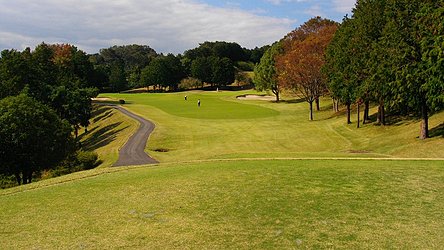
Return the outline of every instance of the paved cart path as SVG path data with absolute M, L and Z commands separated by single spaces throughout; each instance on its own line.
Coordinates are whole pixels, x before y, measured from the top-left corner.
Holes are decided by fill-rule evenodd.
M 118 110 L 129 117 L 136 120 L 140 123 L 140 127 L 138 129 L 130 138 L 123 147 L 119 150 L 119 158 L 117 162 L 112 166 L 122 166 L 139 165 L 154 164 L 159 162 L 152 158 L 144 151 L 144 150 L 149 137 L 155 126 L 153 123 L 125 109 L 120 106 L 112 105 L 112 107 Z

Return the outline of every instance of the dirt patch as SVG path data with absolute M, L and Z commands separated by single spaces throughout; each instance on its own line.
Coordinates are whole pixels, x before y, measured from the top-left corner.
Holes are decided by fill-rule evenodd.
M 272 101 L 276 98 L 274 96 L 258 95 L 243 95 L 235 97 L 239 100 L 261 100 L 268 101 Z

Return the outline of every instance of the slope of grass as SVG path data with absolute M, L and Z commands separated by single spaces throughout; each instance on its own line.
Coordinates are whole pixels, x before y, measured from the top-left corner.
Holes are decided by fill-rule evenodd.
M 315 113 L 315 121 L 308 121 L 308 104 L 304 102 L 285 101 L 280 103 L 265 101 L 237 101 L 236 96 L 256 92 L 248 91 L 238 92 L 188 92 L 172 94 L 136 94 L 132 95 L 114 94 L 107 94 L 103 96 L 128 100 L 126 108 L 155 122 L 156 128 L 147 146 L 147 151 L 161 162 L 176 162 L 192 160 L 226 158 L 298 157 L 407 157 L 444 158 L 444 150 L 437 150 L 444 147 L 444 141 L 441 134 L 423 142 L 417 138 L 419 131 L 419 121 L 415 120 L 406 121 L 390 126 L 377 126 L 370 124 L 357 130 L 356 124 L 346 125 L 344 115 L 332 114 L 330 100 L 322 100 L 322 110 Z M 444 122 L 444 112 L 430 117 L 430 128 L 438 128 Z M 200 110 L 194 101 L 200 97 L 203 103 Z M 184 95 L 188 95 L 188 101 L 183 100 Z M 225 105 L 235 109 L 224 109 Z M 169 152 L 155 152 L 159 149 Z M 211 107 L 207 111 L 206 106 Z
M 444 207 L 444 163 L 436 161 L 379 161 L 315 160 L 281 161 L 236 161 L 157 166 L 152 168 L 119 168 L 105 174 L 95 176 L 96 170 L 86 172 L 94 176 L 53 186 L 55 179 L 45 188 L 45 182 L 32 184 L 15 193 L 16 189 L 0 191 L 0 245 L 4 249 L 84 249 L 136 248 L 151 249 L 247 249 L 264 248 L 287 249 L 304 248 L 381 249 L 391 248 L 414 249 L 439 249 L 444 243 L 444 220 L 442 214 Z
M 109 107 L 96 105 L 94 108 L 93 118 L 91 119 L 88 133 L 81 132 L 80 136 L 81 142 L 84 149 L 94 151 L 99 155 L 99 159 L 103 162 L 99 167 L 109 167 L 117 161 L 119 149 L 124 145 L 131 135 L 135 132 L 139 125 L 138 122 Z

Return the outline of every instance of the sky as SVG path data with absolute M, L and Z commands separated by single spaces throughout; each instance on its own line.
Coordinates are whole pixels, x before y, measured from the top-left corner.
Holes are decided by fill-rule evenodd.
M 138 44 L 147 45 L 161 53 L 172 53 L 177 54 L 196 47 L 204 41 L 219 41 L 236 42 L 247 48 L 260 47 L 277 41 L 312 17 L 319 16 L 340 22 L 346 14 L 350 14 L 356 0 L 240 0 L 0 0 L 0 50 L 9 49 L 21 50 L 27 47 L 33 48 L 40 43 L 69 43 L 88 53 L 97 53 L 100 49 L 118 45 Z

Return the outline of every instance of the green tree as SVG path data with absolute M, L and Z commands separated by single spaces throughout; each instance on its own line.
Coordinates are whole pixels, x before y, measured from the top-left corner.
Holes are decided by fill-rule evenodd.
M 232 61 L 228 58 L 227 57 L 219 58 L 216 57 L 211 60 L 212 66 L 212 83 L 213 83 L 219 86 L 224 86 L 229 85 L 233 83 L 235 79 L 235 69 Z
M 156 86 L 167 87 L 171 90 L 177 90 L 178 85 L 185 76 L 183 67 L 180 59 L 171 54 L 165 56 L 160 56 L 154 59 L 147 67 L 142 70 L 141 77 L 141 81 L 144 86 Z
M 347 108 L 347 123 L 351 123 L 351 104 L 356 100 L 358 95 L 357 90 L 357 82 L 356 65 L 355 61 L 358 57 L 353 53 L 357 50 L 353 50 L 354 44 L 350 43 L 355 35 L 356 26 L 353 20 L 348 18 L 345 18 L 336 33 L 326 51 L 326 63 L 324 66 L 324 72 L 326 73 L 328 80 L 328 88 L 333 98 L 338 100 L 345 104 Z
M 70 153 L 74 149 L 71 133 L 71 129 L 69 125 L 58 117 L 55 112 L 45 105 L 28 96 L 22 94 L 18 96 L 8 97 L 0 100 L 0 171 L 5 174 L 11 174 L 16 176 L 18 184 L 26 184 L 31 182 L 33 173 L 45 169 L 50 169 L 54 167 Z
M 0 98 L 19 94 L 25 86 L 29 84 L 33 75 L 32 72 L 32 64 L 30 60 L 30 50 L 26 49 L 25 51 L 21 52 L 14 50 L 4 50 L 1 52 L 0 67 Z
M 442 102 L 443 90 L 444 89 L 441 75 L 443 55 L 438 53 L 442 50 L 443 29 L 442 24 L 444 7 L 442 1 L 421 1 L 391 0 L 387 6 L 386 13 L 388 20 L 383 32 L 382 44 L 384 45 L 386 52 L 390 52 L 387 58 L 396 79 L 389 83 L 393 93 L 392 95 L 393 109 L 402 111 L 411 110 L 422 119 L 420 134 L 420 139 L 425 139 L 429 137 L 428 132 L 428 125 L 429 113 L 443 108 Z
M 199 57 L 192 61 L 191 66 L 191 75 L 195 78 L 199 79 L 203 82 L 210 83 L 212 83 L 212 62 L 210 61 L 210 57 Z
M 124 65 L 123 64 L 118 62 L 115 62 L 108 66 L 108 71 L 109 77 L 108 75 L 110 91 L 115 92 L 119 92 L 126 89 L 128 84 L 126 76 L 124 69 Z
M 201 57 L 209 57 L 214 56 L 220 58 L 224 58 L 224 57 L 228 58 L 233 62 L 248 60 L 247 54 L 243 48 L 238 44 L 220 41 L 212 42 L 207 41 L 199 45 L 199 47 L 190 50 L 184 51 L 184 57 L 194 60 Z
M 276 102 L 280 102 L 280 88 L 276 70 L 276 56 L 282 53 L 282 47 L 280 43 L 276 42 L 267 50 L 266 50 L 264 54 L 260 60 L 260 63 L 255 66 L 253 84 L 254 82 L 255 87 L 258 91 L 271 90 L 276 97 Z
M 115 46 L 100 50 L 100 54 L 91 55 L 90 59 L 93 63 L 95 68 L 99 68 L 106 69 L 107 77 L 109 81 L 105 83 L 103 88 L 106 90 L 110 90 L 114 92 L 124 90 L 130 87 L 138 87 L 140 83 L 141 72 L 154 58 L 158 56 L 155 50 L 146 45 L 140 45 L 132 44 L 134 45 Z

